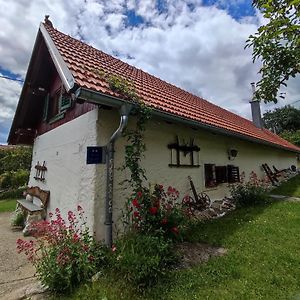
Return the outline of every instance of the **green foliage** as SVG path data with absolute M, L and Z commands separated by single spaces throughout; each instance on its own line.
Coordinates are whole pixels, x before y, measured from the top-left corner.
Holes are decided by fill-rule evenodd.
M 4 173 L 0 175 L 0 188 L 3 189 L 15 189 L 26 185 L 28 181 L 29 177 L 29 171 L 27 170 L 20 169 L 14 172 L 12 171 L 4 172 Z
M 208 222 L 201 222 L 194 225 L 188 233 L 187 238 L 192 241 L 213 245 L 219 245 L 227 249 L 227 254 L 221 257 L 211 258 L 207 263 L 201 264 L 189 269 L 180 269 L 169 272 L 159 280 L 157 284 L 151 287 L 141 294 L 136 292 L 127 281 L 122 279 L 122 273 L 119 279 L 114 271 L 111 276 L 101 277 L 99 281 L 89 285 L 82 285 L 78 291 L 67 298 L 71 300 L 92 299 L 126 300 L 191 299 L 217 299 L 228 300 L 251 299 L 296 299 L 299 294 L 299 280 L 300 276 L 299 259 L 299 244 L 300 236 L 299 225 L 300 207 L 299 203 L 276 200 L 272 203 L 237 209 L 224 217 L 215 219 Z
M 139 101 L 139 98 L 133 85 L 131 82 L 119 76 L 115 75 L 110 75 L 107 79 L 107 81 L 109 85 L 112 90 L 119 93 L 125 97 L 125 98 L 135 102 Z
M 268 193 L 269 183 L 259 179 L 253 171 L 250 175 L 250 179 L 247 182 L 242 178 L 241 182 L 234 184 L 230 186 L 230 192 L 233 199 L 238 207 L 253 206 L 251 205 L 262 204 L 268 199 L 267 191 Z
M 61 293 L 71 291 L 80 283 L 87 281 L 93 275 L 105 267 L 107 262 L 107 248 L 96 242 L 90 234 L 89 230 L 86 226 L 86 221 L 84 217 L 82 208 L 78 206 L 79 218 L 71 211 L 68 212 L 68 226 L 61 216 L 59 209 L 55 210 L 55 218 L 50 213 L 50 221 L 43 221 L 32 224 L 31 231 L 36 239 L 35 241 L 17 240 L 17 246 L 18 252 L 24 252 L 29 260 L 35 266 L 38 278 L 44 286 L 46 286 L 52 291 Z
M 264 126 L 269 129 L 276 132 L 278 134 L 279 134 L 285 131 L 295 131 L 300 129 L 300 109 L 297 109 L 289 105 L 279 108 L 277 108 L 272 111 L 267 111 L 263 116 Z
M 21 169 L 25 170 L 29 170 L 31 166 L 32 147 L 15 147 L 15 148 L 6 150 L 0 150 L 0 174 L 11 171 L 16 171 Z
M 22 226 L 23 228 L 25 220 L 25 215 L 23 211 L 21 209 L 17 209 L 14 213 L 11 220 L 11 225 L 14 226 Z
M 300 197 L 300 175 L 298 175 L 294 177 L 285 182 L 281 183 L 281 185 L 273 190 L 272 193 L 274 194 L 283 195 L 287 196 Z
M 300 147 L 300 129 L 296 131 L 283 131 L 280 135 L 281 137 L 290 142 Z
M 19 187 L 21 188 L 11 189 L 10 189 L 6 191 L 0 193 L 0 200 L 5 199 L 19 199 L 23 197 L 23 193 L 25 189 L 24 187 Z
M 280 86 L 286 86 L 287 80 L 291 77 L 295 77 L 300 71 L 299 61 L 300 57 L 300 41 L 299 37 L 300 27 L 300 0 L 254 0 L 253 5 L 260 10 L 267 22 L 266 24 L 259 27 L 258 32 L 254 35 L 250 35 L 246 47 L 253 47 L 253 60 L 261 59 L 263 64 L 260 70 L 262 78 L 257 84 L 258 88 L 256 95 L 257 98 L 266 102 L 272 101 L 277 103 L 277 96 Z
M 186 223 L 186 216 L 182 207 L 181 203 L 178 203 L 179 192 L 175 188 L 169 187 L 167 191 L 165 191 L 162 185 L 155 185 L 153 189 L 143 188 L 143 191 L 139 191 L 134 198 L 129 200 L 127 210 L 127 219 L 129 224 L 131 224 L 131 229 L 134 231 L 153 236 L 161 236 L 168 240 L 168 239 L 177 240 L 182 237 L 181 230 Z
M 168 267 L 177 260 L 172 251 L 172 244 L 161 237 L 139 234 L 129 234 L 131 235 L 126 235 L 116 243 L 116 249 L 112 257 L 112 263 L 117 272 L 127 281 L 133 284 L 135 288 L 139 289 L 150 286 L 158 282 L 158 281 L 167 271 Z

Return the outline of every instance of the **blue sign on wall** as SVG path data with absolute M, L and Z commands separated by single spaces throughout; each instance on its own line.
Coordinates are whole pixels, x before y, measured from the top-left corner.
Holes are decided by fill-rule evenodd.
M 105 147 L 95 146 L 88 146 L 87 149 L 87 156 L 86 163 L 89 164 L 104 164 L 105 162 Z

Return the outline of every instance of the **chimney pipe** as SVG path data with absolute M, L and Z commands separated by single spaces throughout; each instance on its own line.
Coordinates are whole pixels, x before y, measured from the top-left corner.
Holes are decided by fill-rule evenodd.
M 250 100 L 252 116 L 252 120 L 255 126 L 261 129 L 263 128 L 263 122 L 261 116 L 260 101 L 256 99 L 255 94 L 255 84 L 253 81 L 251 84 L 252 88 L 252 92 L 253 94 L 251 102 Z

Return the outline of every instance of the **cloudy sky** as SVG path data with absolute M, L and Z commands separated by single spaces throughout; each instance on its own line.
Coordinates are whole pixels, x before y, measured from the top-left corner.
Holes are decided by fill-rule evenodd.
M 245 117 L 250 118 L 249 100 L 251 96 L 250 82 L 258 80 L 259 63 L 253 64 L 251 57 L 251 49 L 244 50 L 245 42 L 249 35 L 255 33 L 259 25 L 264 22 L 259 13 L 252 8 L 250 0 L 107 0 L 75 0 L 71 1 L 53 0 L 16 0 L 12 1 L 0 0 L 0 76 L 6 76 L 22 80 L 25 76 L 38 27 L 48 13 L 55 28 L 98 48 L 150 73 Z M 0 144 L 5 143 L 20 93 L 22 85 L 19 81 L 11 81 L 0 77 Z M 300 99 L 299 79 L 289 83 L 285 102 L 291 103 Z M 263 105 L 263 110 L 271 109 L 273 105 Z M 285 103 L 280 101 L 279 106 Z

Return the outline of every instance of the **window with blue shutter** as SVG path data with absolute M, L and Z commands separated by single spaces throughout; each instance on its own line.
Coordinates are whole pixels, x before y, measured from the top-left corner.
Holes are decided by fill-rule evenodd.
M 71 97 L 69 95 L 65 94 L 61 94 L 60 98 L 59 107 L 59 111 L 62 112 L 69 108 L 70 106 L 71 108 Z
M 48 92 L 44 100 L 43 115 L 43 121 L 47 121 L 48 115 L 49 102 L 49 98 L 50 96 Z

